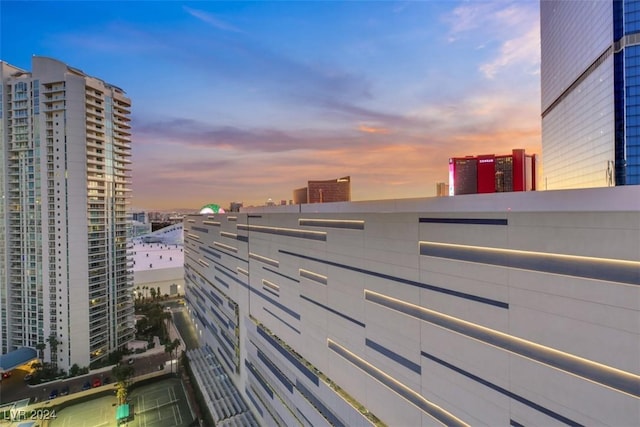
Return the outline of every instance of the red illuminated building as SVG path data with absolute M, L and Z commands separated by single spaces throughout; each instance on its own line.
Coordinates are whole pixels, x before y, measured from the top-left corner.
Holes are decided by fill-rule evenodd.
M 537 155 L 526 155 L 524 149 L 514 149 L 510 155 L 486 155 L 449 158 L 449 195 L 521 191 L 536 191 L 536 171 Z

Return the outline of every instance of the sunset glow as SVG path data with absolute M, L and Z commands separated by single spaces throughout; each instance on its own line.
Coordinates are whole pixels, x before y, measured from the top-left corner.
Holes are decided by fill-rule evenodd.
M 352 176 L 352 200 L 435 196 L 436 182 L 448 182 L 448 157 L 484 154 L 507 154 L 514 148 L 525 148 L 529 154 L 540 154 L 539 3 L 526 1 L 476 2 L 153 2 L 43 2 L 32 8 L 29 2 L 2 1 L 1 21 L 3 45 L 0 59 L 29 71 L 31 54 L 53 57 L 124 89 L 132 101 L 133 207 L 147 209 L 198 208 L 209 201 L 263 204 L 268 198 L 290 200 L 293 189 L 305 186 L 307 181 Z M 25 16 L 29 17 L 29 31 L 23 30 Z

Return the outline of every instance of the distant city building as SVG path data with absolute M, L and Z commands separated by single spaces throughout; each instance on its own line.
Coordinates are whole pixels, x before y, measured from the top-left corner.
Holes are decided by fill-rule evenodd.
M 150 223 L 142 223 L 137 221 L 131 220 L 130 222 L 130 226 L 131 230 L 130 237 L 134 237 L 150 233 L 152 230 L 152 224 Z
M 540 1 L 541 35 L 542 157 L 543 171 L 540 189 L 553 189 L 599 187 L 617 185 L 640 184 L 640 64 L 637 59 L 640 55 L 640 22 L 637 16 L 640 9 L 640 1 L 633 0 L 559 1 Z
M 293 191 L 293 204 L 320 203 L 351 201 L 351 193 L 350 176 L 340 178 L 331 180 L 319 181 L 308 181 L 308 186 L 303 188 L 297 189 Z
M 175 296 L 179 293 L 184 293 L 184 270 L 183 223 L 178 223 L 136 238 L 132 239 L 134 292 L 135 298 L 146 298 L 150 296 L 149 289 L 154 288 L 161 295 Z
M 259 423 L 241 425 L 290 426 L 417 426 L 436 425 L 459 426 L 638 425 L 640 334 L 637 306 L 639 299 L 640 185 L 613 188 L 486 194 L 469 197 L 450 197 L 346 203 L 319 210 L 313 205 L 255 208 L 212 221 L 205 215 L 189 215 L 185 222 L 185 299 L 189 315 L 196 327 L 200 348 L 187 352 L 192 367 L 197 365 L 205 401 L 215 421 L 227 419 L 230 406 L 236 414 L 250 405 Z M 223 389 L 234 398 L 221 400 Z
M 131 102 L 123 90 L 55 59 L 33 56 L 31 72 L 0 61 L 0 131 L 2 135 L 1 174 L 2 201 L 0 206 L 0 322 L 2 353 L 42 343 L 46 344 L 45 359 L 66 370 L 74 364 L 83 367 L 102 359 L 134 338 L 131 262 L 127 249 L 128 222 L 127 204 L 130 197 L 131 143 L 130 117 Z M 55 349 L 47 340 L 55 335 Z
M 296 204 L 307 204 L 308 202 L 308 187 L 304 187 L 304 188 L 295 189 L 293 192 L 293 203 Z
M 437 197 L 444 197 L 449 196 L 449 191 L 448 184 L 444 182 L 438 182 L 436 185 L 436 193 Z
M 165 216 L 163 213 L 155 211 L 151 211 L 153 212 L 148 212 L 148 220 L 151 222 L 165 221 Z
M 483 193 L 529 191 L 536 190 L 537 155 L 526 155 L 524 149 L 514 149 L 510 155 L 489 155 L 449 158 L 449 195 L 457 195 Z
M 151 222 L 148 222 L 146 212 L 131 212 L 128 218 L 128 222 L 130 227 L 130 237 L 134 237 L 146 234 L 152 232 L 152 227 Z
M 147 220 L 147 216 L 146 212 L 132 212 L 131 214 L 132 220 L 139 222 L 144 224 L 148 222 Z
M 241 207 L 243 207 L 243 203 L 241 202 L 231 202 L 230 205 L 230 212 L 239 212 Z

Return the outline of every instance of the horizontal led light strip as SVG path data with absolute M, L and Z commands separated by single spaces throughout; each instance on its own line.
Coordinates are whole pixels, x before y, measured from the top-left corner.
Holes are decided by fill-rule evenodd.
M 288 251 L 279 248 L 278 252 L 298 258 L 305 259 L 340 268 L 387 280 L 428 290 L 441 293 L 468 300 L 485 304 L 504 309 L 509 309 L 508 304 L 504 302 L 466 293 L 411 280 L 361 268 L 323 259 Z
M 253 259 L 272 266 L 274 267 L 278 267 L 279 265 L 279 261 L 260 255 L 255 253 L 249 252 L 249 258 Z
M 491 329 L 473 323 L 371 291 L 365 290 L 365 299 L 369 301 L 473 339 L 570 374 L 640 399 L 640 376 L 561 351 Z
M 324 285 L 327 285 L 328 281 L 327 280 L 327 276 L 322 275 L 305 269 L 299 269 L 299 274 L 300 276 Z
M 327 339 L 327 344 L 330 349 L 396 393 L 439 422 L 446 426 L 469 426 L 467 424 L 442 408 L 427 400 L 421 395 L 369 363 L 355 354 L 330 339 Z
M 267 280 L 263 279 L 262 278 L 262 282 L 263 286 L 264 286 L 271 289 L 275 291 L 279 291 L 279 286 Z
M 228 245 L 215 241 L 213 243 L 216 247 L 230 251 L 236 253 L 238 252 L 238 249 L 232 246 Z
M 426 358 L 483 385 L 506 396 L 557 420 L 567 425 L 575 427 L 582 427 L 584 426 L 564 416 L 510 391 L 477 376 L 456 366 L 423 351 L 421 351 L 421 355 Z M 514 425 L 512 419 L 512 427 L 526 427 L 516 423 Z
M 617 282 L 634 285 L 640 285 L 640 262 L 624 260 L 539 252 L 464 245 L 420 241 L 419 246 L 421 255 L 507 267 L 556 274 Z
M 327 233 L 325 232 L 286 228 L 262 226 L 255 225 L 237 224 L 237 230 L 244 230 L 252 232 L 280 235 L 288 237 L 304 238 L 313 240 L 326 241 L 327 237 Z
M 312 226 L 319 227 L 336 228 L 364 230 L 365 220 L 346 220 L 324 219 L 314 219 L 300 218 L 297 223 L 301 226 Z

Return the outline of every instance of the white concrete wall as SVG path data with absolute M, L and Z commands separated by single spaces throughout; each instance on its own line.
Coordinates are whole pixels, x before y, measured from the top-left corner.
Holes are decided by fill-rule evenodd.
M 158 269 L 134 271 L 134 284 L 133 289 L 137 290 L 138 285 L 142 289 L 143 286 L 152 286 L 155 288 L 160 287 L 161 296 L 167 294 L 171 295 L 171 285 L 176 284 L 178 287 L 178 292 L 182 295 L 184 295 L 184 267 L 175 267 L 171 268 Z M 149 294 L 147 290 L 147 298 Z
M 229 372 L 242 392 L 248 384 L 272 404 L 274 413 L 285 419 L 283 403 L 306 424 L 321 425 L 333 416 L 343 425 L 368 425 L 369 421 L 324 383 L 327 377 L 387 425 L 425 425 L 466 423 L 472 425 L 548 425 L 571 422 L 587 425 L 636 425 L 640 416 L 640 187 L 602 190 L 478 196 L 463 201 L 432 199 L 362 204 L 333 204 L 334 212 L 319 204 L 321 212 L 259 211 L 234 215 L 238 220 L 230 222 L 225 214 L 212 217 L 190 216 L 185 224 L 186 266 L 206 279 L 204 284 L 186 280 L 188 305 L 205 319 L 213 319 L 215 307 L 204 293 L 212 287 L 238 304 L 240 313 L 239 372 Z M 300 219 L 363 220 L 363 230 L 300 225 Z M 293 385 L 292 393 L 257 354 L 258 349 Z M 267 382 L 274 396 L 271 400 L 260 383 L 246 369 L 247 360 Z M 450 251 L 421 255 L 421 244 L 432 244 Z M 506 259 L 532 261 L 522 268 L 499 264 Z M 220 231 L 248 236 L 248 242 L 223 237 Z M 211 332 L 205 340 L 214 350 L 222 345 Z M 584 199 L 597 193 L 609 202 L 605 205 Z M 444 218 L 458 223 L 420 222 L 420 218 Z M 327 279 L 312 280 L 300 274 L 301 269 L 316 274 Z M 309 231 L 326 233 L 324 240 L 301 234 Z M 452 203 L 467 206 L 467 210 L 445 211 Z M 285 345 L 272 345 L 264 335 L 275 336 Z M 263 279 L 277 286 L 269 291 L 263 289 Z M 460 255 L 462 250 L 471 251 L 473 262 Z M 309 379 L 309 372 L 319 375 L 318 385 Z M 246 268 L 250 277 L 233 273 Z M 310 371 L 291 362 L 299 359 Z M 304 388 L 316 397 L 305 397 Z

